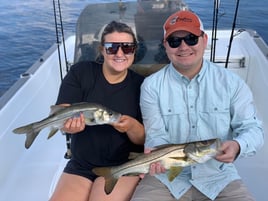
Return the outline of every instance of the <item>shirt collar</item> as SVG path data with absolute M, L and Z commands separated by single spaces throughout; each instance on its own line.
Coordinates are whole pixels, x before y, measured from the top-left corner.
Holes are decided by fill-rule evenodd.
M 171 62 L 169 65 L 169 67 L 171 70 L 171 74 L 175 79 L 180 80 L 185 80 L 185 79 L 190 81 L 189 79 L 182 74 L 176 70 L 176 69 Z M 203 60 L 203 62 L 200 72 L 191 80 L 197 79 L 198 82 L 201 82 L 202 78 L 203 78 L 208 66 L 207 61 L 205 60 Z

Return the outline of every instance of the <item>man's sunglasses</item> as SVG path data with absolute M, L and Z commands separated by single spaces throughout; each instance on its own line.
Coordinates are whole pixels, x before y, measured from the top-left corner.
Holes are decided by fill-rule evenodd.
M 192 46 L 196 45 L 198 42 L 199 37 L 204 35 L 203 34 L 203 33 L 199 36 L 197 36 L 193 34 L 190 34 L 184 37 L 177 37 L 173 36 L 169 37 L 166 39 L 168 43 L 171 48 L 177 48 L 181 45 L 182 41 L 183 40 L 187 45 Z
M 117 54 L 117 53 L 119 49 L 120 46 L 124 54 L 133 54 L 135 51 L 136 47 L 136 43 L 124 42 L 120 43 L 114 42 L 105 42 L 103 45 L 106 51 L 106 53 L 110 55 Z

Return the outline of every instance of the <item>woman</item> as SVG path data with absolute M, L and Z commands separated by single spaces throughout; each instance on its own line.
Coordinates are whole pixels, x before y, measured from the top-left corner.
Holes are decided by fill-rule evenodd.
M 100 52 L 104 59 L 103 63 L 99 64 L 95 62 L 81 62 L 74 65 L 63 80 L 57 100 L 57 104 L 66 105 L 79 102 L 93 102 L 101 104 L 117 112 L 123 114 L 118 122 L 111 125 L 85 126 L 85 122 L 83 114 L 77 117 L 67 120 L 62 130 L 67 133 L 70 133 L 72 137 L 71 145 L 72 157 L 66 166 L 53 195 L 49 201 L 94 201 L 99 200 L 103 201 L 108 200 L 124 201 L 129 200 L 136 186 L 139 181 L 139 177 L 121 177 L 110 195 L 106 195 L 104 191 L 104 178 L 98 177 L 92 172 L 92 168 L 100 166 L 112 166 L 122 164 L 128 160 L 129 151 L 143 151 L 144 135 L 144 129 L 139 106 L 140 86 L 144 78 L 128 69 L 134 61 L 135 53 L 137 45 L 137 41 L 133 32 L 126 24 L 113 21 L 107 25 L 102 34 Z

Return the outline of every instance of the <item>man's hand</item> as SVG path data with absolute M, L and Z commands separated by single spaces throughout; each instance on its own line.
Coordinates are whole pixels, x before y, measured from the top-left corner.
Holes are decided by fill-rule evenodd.
M 223 143 L 220 149 L 220 154 L 219 154 L 214 158 L 217 160 L 222 162 L 229 163 L 233 162 L 239 154 L 240 152 L 240 146 L 237 141 L 233 140 L 229 141 L 227 141 Z
M 150 164 L 149 173 L 152 177 L 153 176 L 156 174 L 164 173 L 166 170 L 163 166 L 160 161 L 158 161 Z M 145 148 L 144 151 L 145 154 L 149 154 L 153 149 L 149 148 Z M 144 176 L 144 174 L 142 174 L 141 173 L 140 178 L 143 178 Z
M 149 174 L 152 176 L 154 176 L 156 174 L 164 173 L 166 170 L 163 166 L 160 161 L 156 161 L 158 162 L 154 162 L 150 164 Z M 149 154 L 153 149 L 145 148 L 144 152 L 145 154 Z

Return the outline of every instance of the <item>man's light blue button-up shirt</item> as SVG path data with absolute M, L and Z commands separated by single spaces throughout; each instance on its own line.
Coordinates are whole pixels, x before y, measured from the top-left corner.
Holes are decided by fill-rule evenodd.
M 222 67 L 217 66 L 209 61 L 204 61 L 200 73 L 190 80 L 181 74 L 170 64 L 165 67 L 156 73 L 146 78 L 142 85 L 140 102 L 146 134 L 146 138 L 145 147 L 153 147 L 164 144 L 184 143 L 186 142 L 204 140 L 214 138 L 220 138 L 223 140 L 236 140 L 240 146 L 240 150 L 239 157 L 252 156 L 263 144 L 263 132 L 260 121 L 257 119 L 252 94 L 249 88 L 243 80 L 237 75 Z M 193 185 L 204 194 L 211 199 L 215 199 L 220 192 L 227 185 L 232 181 L 240 178 L 233 163 L 223 163 L 213 159 L 203 164 L 193 165 L 183 169 L 185 170 L 170 183 L 165 173 L 155 176 L 166 185 L 174 196 L 178 199 Z

